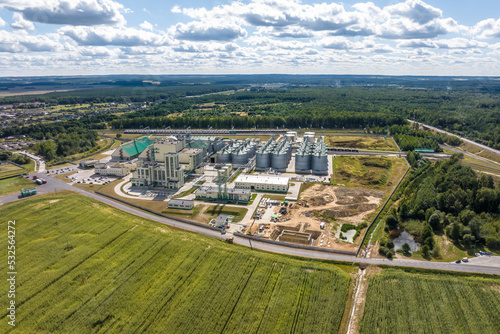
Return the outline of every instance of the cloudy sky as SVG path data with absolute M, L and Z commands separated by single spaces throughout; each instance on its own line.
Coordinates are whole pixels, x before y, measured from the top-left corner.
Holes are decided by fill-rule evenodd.
M 427 75 L 500 75 L 500 0 L 438 0 L 374 1 L 268 0 L 184 0 L 180 1 L 134 0 L 0 0 L 0 76 L 102 74 L 229 74 L 246 73 Z

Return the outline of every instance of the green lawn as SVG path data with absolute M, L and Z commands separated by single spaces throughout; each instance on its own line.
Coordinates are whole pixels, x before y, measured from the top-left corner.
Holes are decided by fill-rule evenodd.
M 495 334 L 500 333 L 500 278 L 482 278 L 474 275 L 450 273 L 425 273 L 410 269 L 406 272 L 400 269 L 385 269 L 380 273 L 370 278 L 368 288 L 365 307 L 360 329 L 360 333 L 462 333 Z
M 9 326 L 6 321 L 7 309 L 3 307 L 0 333 L 87 333 L 91 332 L 132 333 L 141 332 L 198 333 L 336 333 L 339 329 L 351 280 L 344 268 L 322 261 L 294 259 L 290 257 L 257 251 L 188 232 L 181 231 L 122 212 L 83 196 L 58 192 L 58 196 L 39 196 L 0 207 L 0 216 L 16 220 L 16 268 L 17 274 L 16 313 L 16 327 Z M 7 249 L 7 237 L 0 238 L 0 249 Z M 9 291 L 7 281 L 3 279 L 0 284 L 1 291 Z M 1 261 L 0 272 L 7 273 L 7 261 Z M 7 218 L 0 222 L 2 230 L 7 231 Z M 346 271 L 352 271 L 352 267 L 346 266 Z
M 2 196 L 13 193 L 20 192 L 22 188 L 29 188 L 37 186 L 36 184 L 32 182 L 25 179 L 24 177 L 18 176 L 19 177 L 14 177 L 0 180 L 0 196 Z

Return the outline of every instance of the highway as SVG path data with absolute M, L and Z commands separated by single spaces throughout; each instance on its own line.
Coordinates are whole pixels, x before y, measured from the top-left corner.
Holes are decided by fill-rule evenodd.
M 473 141 L 457 135 L 437 128 L 420 122 L 413 121 L 408 119 L 409 122 L 414 123 L 418 123 L 426 128 L 442 133 L 459 138 L 463 141 L 470 143 L 497 154 L 500 154 L 500 151 L 478 143 Z
M 246 246 L 265 251 L 296 256 L 310 258 L 339 261 L 350 263 L 361 263 L 377 265 L 397 266 L 441 270 L 500 275 L 500 267 L 496 267 L 484 265 L 475 265 L 471 263 L 463 264 L 409 260 L 396 260 L 363 258 L 319 251 L 304 250 L 285 246 L 265 243 L 240 237 L 234 236 L 229 232 L 225 235 L 221 235 L 220 232 L 204 228 L 159 216 L 134 208 L 108 198 L 81 189 L 70 185 L 43 173 L 29 175 L 31 176 L 36 175 L 47 180 L 47 184 L 42 185 L 38 187 L 38 193 L 36 196 L 62 190 L 71 190 L 121 210 L 140 217 L 185 230 L 201 234 L 222 240 L 228 237 L 234 237 L 234 243 L 240 245 Z M 0 206 L 7 203 L 20 200 L 19 194 L 14 194 L 0 197 Z

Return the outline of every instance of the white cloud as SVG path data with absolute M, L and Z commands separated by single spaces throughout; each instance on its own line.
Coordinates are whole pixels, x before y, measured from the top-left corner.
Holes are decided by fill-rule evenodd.
M 0 7 L 22 14 L 25 20 L 33 22 L 52 24 L 83 26 L 102 25 L 121 25 L 125 23 L 125 20 L 121 13 L 126 11 L 123 5 L 112 0 L 0 0 Z
M 393 5 L 386 7 L 385 10 L 392 15 L 404 17 L 409 19 L 420 24 L 426 24 L 433 20 L 441 17 L 443 12 L 439 9 L 426 4 L 422 1 L 418 0 L 407 0 L 406 2 Z
M 0 30 L 0 52 L 18 53 L 31 52 L 41 52 L 58 51 L 62 49 L 62 46 L 56 41 L 50 38 L 54 36 L 49 36 L 39 35 L 31 36 L 21 33 L 9 32 L 4 30 Z
M 160 35 L 150 32 L 133 28 L 127 28 L 121 27 L 117 28 L 109 27 L 71 27 L 67 26 L 59 29 L 59 31 L 62 35 L 69 37 L 80 45 L 103 46 L 109 45 L 120 46 L 157 46 L 166 45 L 171 43 L 170 39 L 164 35 Z
M 499 38 L 500 38 L 500 19 L 495 20 L 491 18 L 481 21 L 474 26 L 471 30 L 473 34 L 482 39 Z
M 0 16 L 0 27 L 6 25 L 6 23 Z
M 154 29 L 153 25 L 149 22 L 147 21 L 145 21 L 139 25 L 141 29 L 148 30 L 152 31 Z
M 25 20 L 21 14 L 19 13 L 15 13 L 14 12 L 13 17 L 14 22 L 10 25 L 13 29 L 24 30 L 34 30 L 34 24 L 30 21 Z
M 404 41 L 398 44 L 398 47 L 413 48 L 428 48 L 451 49 L 458 49 L 481 48 L 486 48 L 489 46 L 487 43 L 481 42 L 475 40 L 471 40 L 463 38 L 454 38 L 450 39 L 428 40 L 416 40 Z
M 211 22 L 202 22 L 194 21 L 187 24 L 179 23 L 173 27 L 173 33 L 174 37 L 180 40 L 197 41 L 230 41 L 247 36 L 247 31 L 234 23 L 226 23 L 221 21 Z

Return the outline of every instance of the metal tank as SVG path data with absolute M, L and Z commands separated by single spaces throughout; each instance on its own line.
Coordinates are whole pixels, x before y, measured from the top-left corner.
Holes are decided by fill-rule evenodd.
M 308 153 L 301 151 L 303 152 L 297 152 L 295 156 L 295 170 L 298 171 L 310 171 L 311 167 L 311 161 L 311 157 Z
M 285 151 L 280 151 L 276 153 L 273 153 L 272 156 L 272 168 L 277 170 L 281 170 L 286 169 L 288 165 L 287 156 L 287 152 Z
M 220 163 L 230 163 L 231 161 L 231 154 L 226 150 L 222 150 L 218 152 L 217 153 L 217 162 Z
M 263 151 L 257 151 L 256 158 L 256 167 L 259 168 L 266 169 L 271 167 L 271 155 L 269 151 L 265 150 Z
M 312 168 L 313 172 L 320 173 L 327 173 L 328 169 L 328 161 L 326 153 L 320 153 L 312 156 Z
M 247 163 L 248 161 L 248 151 L 245 149 L 242 150 L 237 152 L 234 153 L 236 154 L 231 154 L 232 162 L 233 164 L 238 165 L 243 165 Z

